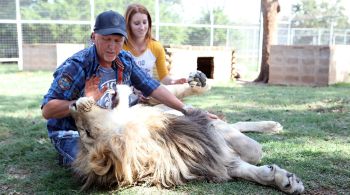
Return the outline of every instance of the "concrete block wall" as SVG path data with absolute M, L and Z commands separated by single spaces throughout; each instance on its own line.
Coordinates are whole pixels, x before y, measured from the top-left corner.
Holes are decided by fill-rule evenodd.
M 56 67 L 56 62 L 57 54 L 55 44 L 23 44 L 23 70 L 54 70 Z
M 167 55 L 167 60 L 170 64 L 170 73 L 176 78 L 184 77 L 187 78 L 190 72 L 198 70 L 198 58 L 212 58 L 214 70 L 213 71 L 213 79 L 217 81 L 227 81 L 232 80 L 233 76 L 231 75 L 235 75 L 235 63 L 234 52 L 233 48 L 221 47 L 190 46 L 189 45 L 181 46 L 168 45 L 164 47 L 168 56 Z
M 63 62 L 69 57 L 80 50 L 84 48 L 84 44 L 23 44 L 23 70 L 55 70 L 57 66 L 59 66 Z
M 213 59 L 209 66 L 213 66 L 212 79 L 219 81 L 228 81 L 233 79 L 238 74 L 235 68 L 236 62 L 234 49 L 225 47 L 214 47 L 192 46 L 174 46 L 165 46 L 165 48 L 170 69 L 170 73 L 176 78 L 187 78 L 190 72 L 198 70 L 198 64 L 199 58 Z M 78 51 L 84 48 L 84 45 L 80 44 L 23 44 L 23 70 L 53 70 L 69 57 Z M 201 64 L 202 68 L 203 64 Z
M 269 83 L 273 84 L 292 85 L 315 86 L 324 86 L 340 82 L 350 82 L 350 55 L 348 54 L 350 51 L 350 46 L 341 45 L 327 46 L 312 46 L 314 45 L 298 46 L 274 45 L 271 48 L 269 62 L 270 67 L 269 72 Z

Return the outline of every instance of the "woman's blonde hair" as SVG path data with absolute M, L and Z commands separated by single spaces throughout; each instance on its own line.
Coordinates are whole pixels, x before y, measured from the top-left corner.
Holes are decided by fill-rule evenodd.
M 141 5 L 142 4 L 133 3 L 128 6 L 127 9 L 125 13 L 126 27 L 128 38 L 128 39 L 126 42 L 126 44 L 132 47 L 133 47 L 133 37 L 131 29 L 131 20 L 133 16 L 137 13 L 139 13 L 147 15 L 148 25 L 148 30 L 145 37 L 145 41 L 148 43 L 152 38 L 152 20 L 149 12 L 145 6 Z

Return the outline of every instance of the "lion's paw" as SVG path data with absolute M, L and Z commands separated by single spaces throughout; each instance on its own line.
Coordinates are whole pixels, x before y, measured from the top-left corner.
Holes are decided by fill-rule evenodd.
M 77 111 L 80 112 L 87 112 L 91 111 L 92 106 L 96 103 L 95 102 L 93 98 L 91 97 L 82 97 L 78 99 L 76 103 Z
M 202 72 L 198 70 L 194 72 L 192 72 L 189 74 L 188 83 L 191 87 L 197 86 L 201 87 L 205 87 L 206 86 L 206 82 L 207 78 L 206 75 Z
M 274 185 L 281 189 L 283 191 L 290 194 L 301 194 L 304 190 L 304 186 L 302 182 L 296 175 L 285 170 L 276 165 L 266 165 L 265 167 L 274 174 Z
M 265 128 L 266 128 L 266 132 L 274 133 L 278 133 L 282 131 L 283 130 L 283 126 L 279 123 L 274 121 L 266 121 Z

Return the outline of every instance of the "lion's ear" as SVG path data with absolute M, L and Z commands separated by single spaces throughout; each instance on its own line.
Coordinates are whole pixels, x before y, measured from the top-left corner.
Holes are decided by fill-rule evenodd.
M 96 150 L 90 154 L 90 166 L 93 171 L 98 175 L 103 175 L 107 174 L 110 169 L 112 165 L 112 161 L 109 156 L 110 154 L 110 150 L 105 146 L 101 146 L 97 148 L 96 149 Z

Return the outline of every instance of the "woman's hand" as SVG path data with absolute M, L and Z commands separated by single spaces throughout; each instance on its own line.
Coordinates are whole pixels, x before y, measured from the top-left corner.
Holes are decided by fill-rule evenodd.
M 173 79 L 169 76 L 165 76 L 161 81 L 161 83 L 167 85 L 182 84 L 187 83 L 187 79 L 186 78 L 174 79 Z
M 185 78 L 181 78 L 179 79 L 175 79 L 171 81 L 171 84 L 180 84 L 187 83 L 187 79 Z

